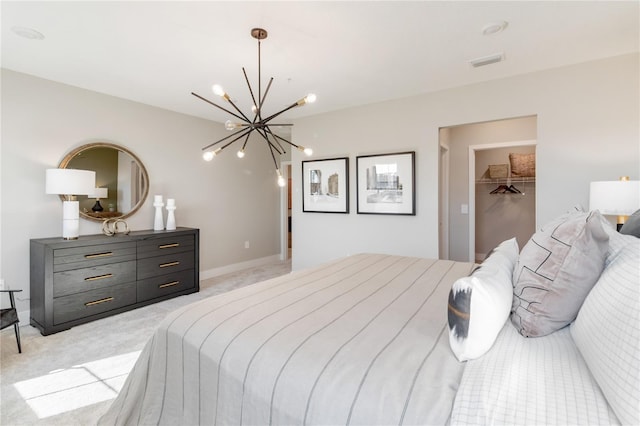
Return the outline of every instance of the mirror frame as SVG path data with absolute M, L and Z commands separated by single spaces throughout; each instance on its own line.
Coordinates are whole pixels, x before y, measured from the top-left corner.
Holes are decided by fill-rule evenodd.
M 116 218 L 123 219 L 133 215 L 144 203 L 148 195 L 149 189 L 149 177 L 146 169 L 143 163 L 136 155 L 126 148 L 119 145 L 107 142 L 96 142 L 79 146 L 65 155 L 57 168 L 66 168 L 74 157 L 80 153 L 93 148 L 111 148 L 125 153 L 132 157 L 133 160 L 137 162 L 146 181 L 144 191 L 138 203 L 128 212 L 116 217 Z M 102 222 L 106 219 L 89 216 L 82 211 L 80 211 L 80 217 L 90 220 L 100 222 Z M 61 194 L 60 198 L 63 202 L 66 199 Z

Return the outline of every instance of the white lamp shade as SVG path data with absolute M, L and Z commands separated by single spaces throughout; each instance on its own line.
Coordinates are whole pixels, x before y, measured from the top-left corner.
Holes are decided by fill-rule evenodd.
M 599 210 L 601 214 L 612 215 L 626 216 L 630 215 L 640 208 L 640 181 L 627 181 L 619 180 L 617 181 L 607 181 L 591 182 L 590 187 L 590 210 Z
M 95 187 L 93 193 L 88 195 L 90 198 L 105 199 L 108 197 L 108 188 L 103 188 L 97 187 L 96 189 Z
M 71 195 L 88 195 L 94 192 L 96 175 L 94 171 L 71 169 L 46 169 L 46 194 Z

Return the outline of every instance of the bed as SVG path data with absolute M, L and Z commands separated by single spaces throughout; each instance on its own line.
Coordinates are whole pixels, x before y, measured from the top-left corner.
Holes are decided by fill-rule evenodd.
M 375 254 L 360 254 L 341 259 L 317 268 L 296 272 L 195 303 L 169 315 L 146 346 L 119 397 L 101 421 L 106 424 L 250 424 L 442 424 L 448 419 L 463 367 L 451 353 L 448 342 L 447 299 L 452 283 L 471 272 L 473 264 Z
M 525 338 L 519 328 L 521 319 L 501 320 L 465 333 L 471 344 L 478 330 L 485 341 L 488 327 L 495 329 L 486 348 L 461 362 L 450 314 L 455 285 L 478 274 L 477 264 L 379 254 L 358 254 L 206 299 L 175 311 L 164 320 L 145 347 L 115 402 L 100 420 L 100 424 L 264 425 L 519 424 L 638 424 L 640 420 L 640 316 L 640 239 L 608 230 L 602 268 L 570 324 L 539 338 Z M 516 310 L 521 298 L 510 295 L 508 311 Z M 480 268 L 494 277 L 489 257 Z M 499 311 L 497 299 L 489 298 L 491 311 Z M 478 311 L 471 311 L 471 324 L 475 324 Z M 519 255 L 515 251 L 520 265 L 525 249 Z M 515 277 L 510 292 L 517 289 Z

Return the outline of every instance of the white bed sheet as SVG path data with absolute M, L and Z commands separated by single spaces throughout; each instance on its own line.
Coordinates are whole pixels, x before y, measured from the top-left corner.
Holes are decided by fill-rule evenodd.
M 614 425 L 620 423 L 599 388 L 571 337 L 569 326 L 544 337 L 524 338 L 508 320 L 491 350 L 482 357 L 468 362 L 454 404 L 451 421 L 452 425 Z
M 240 424 L 257 425 L 278 424 L 443 424 L 447 422 L 464 366 L 455 359 L 448 345 L 447 304 L 449 290 L 456 279 L 469 274 L 473 265 L 468 263 L 371 254 L 363 254 L 340 259 L 321 267 L 297 272 L 217 296 L 188 306 L 169 315 L 146 346 L 117 399 L 101 420 L 100 424 Z

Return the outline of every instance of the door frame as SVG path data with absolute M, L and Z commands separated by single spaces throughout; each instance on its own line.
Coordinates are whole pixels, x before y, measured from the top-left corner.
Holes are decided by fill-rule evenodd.
M 281 231 L 280 240 L 280 245 L 281 249 L 280 254 L 280 260 L 287 260 L 289 251 L 288 248 L 288 196 L 290 172 L 289 172 L 292 161 L 281 161 L 280 165 L 281 173 L 286 182 L 285 186 L 280 188 L 280 227 Z
M 439 190 L 439 217 L 438 221 L 439 243 L 438 250 L 439 252 L 438 259 L 449 260 L 449 189 L 450 167 L 450 149 L 448 145 L 440 143 L 439 148 L 440 177 Z
M 469 262 L 475 262 L 475 238 L 476 234 L 475 225 L 475 170 L 475 156 L 477 151 L 500 148 L 505 148 L 523 146 L 537 146 L 537 139 L 532 140 L 527 140 L 475 145 L 470 145 L 468 151 L 468 162 L 469 166 L 468 175 L 469 180 L 468 184 L 469 192 L 468 198 L 469 206 Z M 537 211 L 534 216 L 537 218 Z

